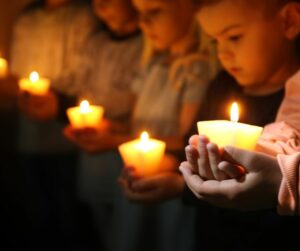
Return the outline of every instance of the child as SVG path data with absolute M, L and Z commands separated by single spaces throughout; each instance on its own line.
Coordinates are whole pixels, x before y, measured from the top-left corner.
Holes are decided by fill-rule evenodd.
M 57 107 L 57 97 L 54 92 L 64 95 L 71 95 L 76 93 L 77 87 L 73 85 L 64 85 L 66 79 L 76 70 L 79 65 L 80 52 L 89 34 L 94 26 L 94 18 L 87 3 L 80 1 L 58 0 L 60 1 L 45 0 L 34 3 L 21 14 L 15 24 L 10 59 L 12 73 L 20 77 L 28 77 L 31 71 L 37 71 L 41 76 L 49 78 L 51 82 L 51 91 L 44 97 L 40 97 L 22 93 L 19 97 L 19 105 L 25 116 L 20 116 L 18 139 L 18 146 L 20 167 L 24 173 L 27 212 L 31 225 L 28 232 L 28 241 L 30 246 L 39 245 L 46 240 L 56 243 L 63 238 L 69 238 L 74 230 L 72 219 L 74 193 L 73 182 L 75 170 L 76 152 L 68 142 L 62 137 L 61 132 L 62 125 L 55 121 L 47 121 L 52 117 L 56 117 Z M 47 117 L 40 113 L 40 109 L 44 109 L 48 112 Z M 47 105 L 50 101 L 51 106 Z
M 82 62 L 82 66 L 78 71 L 75 77 L 75 82 L 79 84 L 84 83 L 82 89 L 78 95 L 81 99 L 86 99 L 91 103 L 103 106 L 105 111 L 105 121 L 109 121 L 109 130 L 114 130 L 119 127 L 125 128 L 128 123 L 134 103 L 133 94 L 131 90 L 131 85 L 139 69 L 143 43 L 141 33 L 138 26 L 138 16 L 136 11 L 129 0 L 93 0 L 93 7 L 94 11 L 105 27 L 93 34 L 90 39 L 85 50 Z M 98 154 L 90 154 L 95 151 L 83 143 L 89 138 L 95 140 L 105 132 L 98 131 L 73 130 L 73 127 L 66 127 L 66 136 L 83 150 L 80 157 L 78 180 L 79 199 L 88 205 L 92 212 L 93 219 L 98 232 L 98 239 L 103 246 L 104 250 L 112 250 L 112 221 L 115 209 L 114 205 L 116 197 L 116 182 L 122 163 L 118 153 L 114 148 L 107 151 L 103 151 Z
M 262 1 L 225 1 L 203 1 L 203 6 L 199 14 L 199 19 L 203 29 L 217 41 L 219 56 L 224 67 L 243 87 L 244 92 L 257 97 L 257 102 L 248 107 L 245 112 L 252 108 L 254 120 L 259 119 L 261 113 L 266 107 L 258 104 L 260 96 L 270 95 L 283 87 L 288 78 L 294 74 L 299 66 L 299 59 L 296 51 L 297 47 L 296 41 L 299 34 L 299 16 L 298 9 L 300 4 L 295 1 L 280 1 L 274 2 Z M 288 240 L 290 242 L 293 232 L 287 230 L 291 223 L 299 226 L 297 221 L 290 222 L 288 218 L 280 218 L 270 211 L 251 213 L 240 213 L 228 210 L 214 209 L 206 224 L 199 218 L 199 228 L 207 224 L 206 234 L 208 246 L 213 239 L 217 245 L 211 245 L 210 250 L 222 248 L 228 250 L 243 250 L 278 247 L 286 247 Z M 203 179 L 224 179 L 224 174 L 217 167 L 207 168 L 204 163 L 213 163 L 219 160 L 205 157 L 207 140 L 202 138 L 200 142 L 201 157 L 196 164 L 197 157 L 191 151 L 187 151 L 187 157 L 191 158 L 190 163 L 202 166 L 199 171 Z M 190 172 L 186 175 L 189 170 L 181 167 L 189 184 L 192 178 L 195 182 L 198 178 Z M 209 145 L 209 154 L 216 151 L 214 145 Z M 191 186 L 191 190 L 200 197 L 196 186 Z M 205 247 L 205 240 L 198 239 L 200 244 Z M 276 180 L 279 176 L 275 172 L 272 177 Z M 244 178 L 250 179 L 251 175 Z M 228 172 L 229 176 L 234 174 Z M 270 200 L 274 199 L 273 195 Z M 219 202 L 222 203 L 221 197 Z
M 134 2 L 140 14 L 140 24 L 143 31 L 156 53 L 152 57 L 140 77 L 135 83 L 138 93 L 138 97 L 133 116 L 133 131 L 149 130 L 153 137 L 158 137 L 167 142 L 167 148 L 169 152 L 179 149 L 185 134 L 189 131 L 205 92 L 209 80 L 211 76 L 208 72 L 206 61 L 197 50 L 199 42 L 194 30 L 194 14 L 197 8 L 197 3 L 192 1 L 163 1 L 159 0 L 150 2 L 138 0 Z M 127 206 L 133 214 L 129 220 L 136 224 L 136 230 L 145 228 L 144 224 L 151 224 L 153 233 L 142 236 L 135 247 L 130 246 L 128 250 L 135 248 L 139 250 L 145 245 L 149 245 L 149 249 L 160 250 L 179 250 L 191 247 L 193 242 L 190 238 L 192 234 L 193 211 L 183 206 L 179 200 L 175 198 L 159 205 L 151 205 L 148 210 L 132 205 Z M 153 192 L 163 196 L 164 191 L 157 190 L 153 191 L 149 190 L 145 198 L 139 198 L 139 194 L 130 195 L 135 192 L 130 189 L 130 182 L 122 175 L 120 182 L 126 196 L 132 201 L 147 205 L 152 203 Z M 161 167 L 162 173 L 157 176 L 161 183 L 170 179 L 174 188 L 184 184 L 177 177 L 175 170 L 176 162 L 171 165 L 169 172 L 163 162 Z M 186 216 L 185 223 L 180 220 L 182 215 Z M 179 157 L 175 155 L 175 159 L 177 162 Z M 139 216 L 141 222 L 136 222 Z M 190 243 L 188 247 L 183 243 Z M 147 180 L 146 177 L 139 180 Z
M 81 141 L 80 144 L 88 147 L 94 144 L 93 150 L 102 151 L 115 148 L 121 143 L 129 140 L 140 133 L 142 128 L 148 130 L 153 137 L 159 137 L 167 141 L 167 149 L 178 149 L 178 145 L 182 145 L 182 139 L 190 127 L 205 91 L 210 76 L 206 60 L 203 56 L 197 52 L 199 45 L 198 36 L 194 22 L 194 15 L 197 5 L 192 1 L 165 1 L 161 0 L 149 1 L 139 0 L 134 2 L 140 14 L 140 24 L 147 40 L 151 43 L 149 51 L 147 46 L 144 52 L 151 52 L 147 54 L 149 59 L 143 71 L 134 83 L 137 100 L 133 112 L 131 135 L 102 133 L 97 139 L 90 139 L 89 143 Z M 185 231 L 188 225 L 182 228 L 180 215 L 187 214 L 192 215 L 192 211 L 182 207 L 177 200 L 155 207 L 150 207 L 148 211 L 141 207 L 128 204 L 124 200 L 117 217 L 119 234 L 117 234 L 119 250 L 142 250 L 147 245 L 149 249 L 162 250 L 173 250 L 185 248 L 183 240 L 189 240 L 190 232 Z M 153 234 L 138 231 L 145 228 L 144 223 L 152 219 L 154 220 L 150 223 L 153 227 Z M 182 237 L 174 241 L 175 237 L 182 233 Z M 175 171 L 166 173 L 172 177 Z M 189 220 L 189 225 L 193 220 L 192 216 Z M 172 169 L 177 166 L 173 163 Z

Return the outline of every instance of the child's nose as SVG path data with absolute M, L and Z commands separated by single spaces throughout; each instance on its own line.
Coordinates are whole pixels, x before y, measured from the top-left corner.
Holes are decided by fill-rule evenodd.
M 226 62 L 231 61 L 234 57 L 233 53 L 229 50 L 225 48 L 219 48 L 218 51 L 218 56 L 221 62 Z

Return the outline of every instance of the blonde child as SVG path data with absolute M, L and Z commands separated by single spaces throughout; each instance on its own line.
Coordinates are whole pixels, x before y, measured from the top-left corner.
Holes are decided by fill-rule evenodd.
M 134 86 L 138 96 L 132 120 L 132 129 L 137 135 L 143 130 L 147 130 L 154 137 L 164 140 L 167 144 L 167 151 L 173 155 L 170 164 L 163 162 L 160 168 L 162 172 L 153 178 L 160 183 L 171 181 L 167 191 L 173 194 L 172 188 L 176 190 L 184 184 L 177 177 L 175 169 L 179 157 L 175 154 L 183 143 L 184 137 L 191 127 L 205 93 L 211 75 L 207 60 L 198 50 L 199 46 L 199 34 L 193 17 L 198 5 L 192 1 L 142 1 L 138 0 L 134 2 L 140 14 L 140 25 L 150 45 L 150 49 L 146 47 L 150 59 L 139 77 L 136 81 Z M 153 204 L 153 202 L 160 202 L 166 191 L 158 189 L 146 189 L 142 197 L 135 193 L 131 186 L 131 181 L 125 178 L 126 174 L 120 177 L 119 182 L 127 199 L 141 205 L 134 205 L 124 201 L 123 217 L 119 220 L 124 228 L 132 222 L 132 228 L 122 239 L 120 246 L 125 246 L 125 250 L 140 250 L 147 246 L 152 250 L 182 250 L 193 247 L 193 242 L 191 238 L 193 231 L 192 223 L 194 219 L 194 210 L 182 205 L 181 201 L 174 197 L 170 200 L 160 204 Z M 149 233 L 142 231 L 147 225 L 151 226 Z M 153 194 L 158 195 L 159 199 L 153 201 Z M 139 177 L 141 181 L 151 179 Z M 124 213 L 127 206 L 127 214 Z

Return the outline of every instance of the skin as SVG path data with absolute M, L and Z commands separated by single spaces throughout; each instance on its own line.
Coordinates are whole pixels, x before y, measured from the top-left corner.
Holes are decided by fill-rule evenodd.
M 219 207 L 232 208 L 245 211 L 254 210 L 267 209 L 276 207 L 277 203 L 277 196 L 282 178 L 282 175 L 278 164 L 276 158 L 263 154 L 255 152 L 243 150 L 229 146 L 224 148 L 224 152 L 223 156 L 212 156 L 215 155 L 219 155 L 215 152 L 209 152 L 208 154 L 209 158 L 224 158 L 218 165 L 218 168 L 228 175 L 235 178 L 227 179 L 219 181 L 213 179 L 209 180 L 204 179 L 196 172 L 194 172 L 194 168 L 190 162 L 188 161 L 181 163 L 179 168 L 183 175 L 185 182 L 197 198 L 208 202 Z M 237 168 L 232 163 L 238 164 L 244 167 L 247 172 L 240 176 Z M 203 147 L 208 146 L 204 144 Z
M 56 95 L 51 91 L 49 91 L 46 95 L 40 96 L 37 95 L 33 95 L 27 92 L 20 92 L 18 96 L 18 104 L 19 108 L 25 115 L 31 119 L 38 121 L 48 121 L 55 118 L 57 116 L 58 112 L 58 101 Z

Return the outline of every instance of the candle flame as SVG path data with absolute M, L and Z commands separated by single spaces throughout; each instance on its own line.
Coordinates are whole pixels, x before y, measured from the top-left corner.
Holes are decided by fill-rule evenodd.
M 145 130 L 141 135 L 141 142 L 146 143 L 149 141 L 149 135 Z
M 239 118 L 239 113 L 238 104 L 235 102 L 234 102 L 231 107 L 231 111 L 230 116 L 232 122 L 238 122 Z
M 143 152 L 147 152 L 149 149 L 149 134 L 145 131 L 143 132 L 142 133 L 140 139 L 140 144 L 139 144 L 141 149 Z
M 31 81 L 32 82 L 37 82 L 39 79 L 39 74 L 38 73 L 34 71 L 34 72 L 31 73 L 29 78 Z
M 87 100 L 83 100 L 80 104 L 80 112 L 83 113 L 88 113 L 90 110 L 90 105 L 88 101 Z

